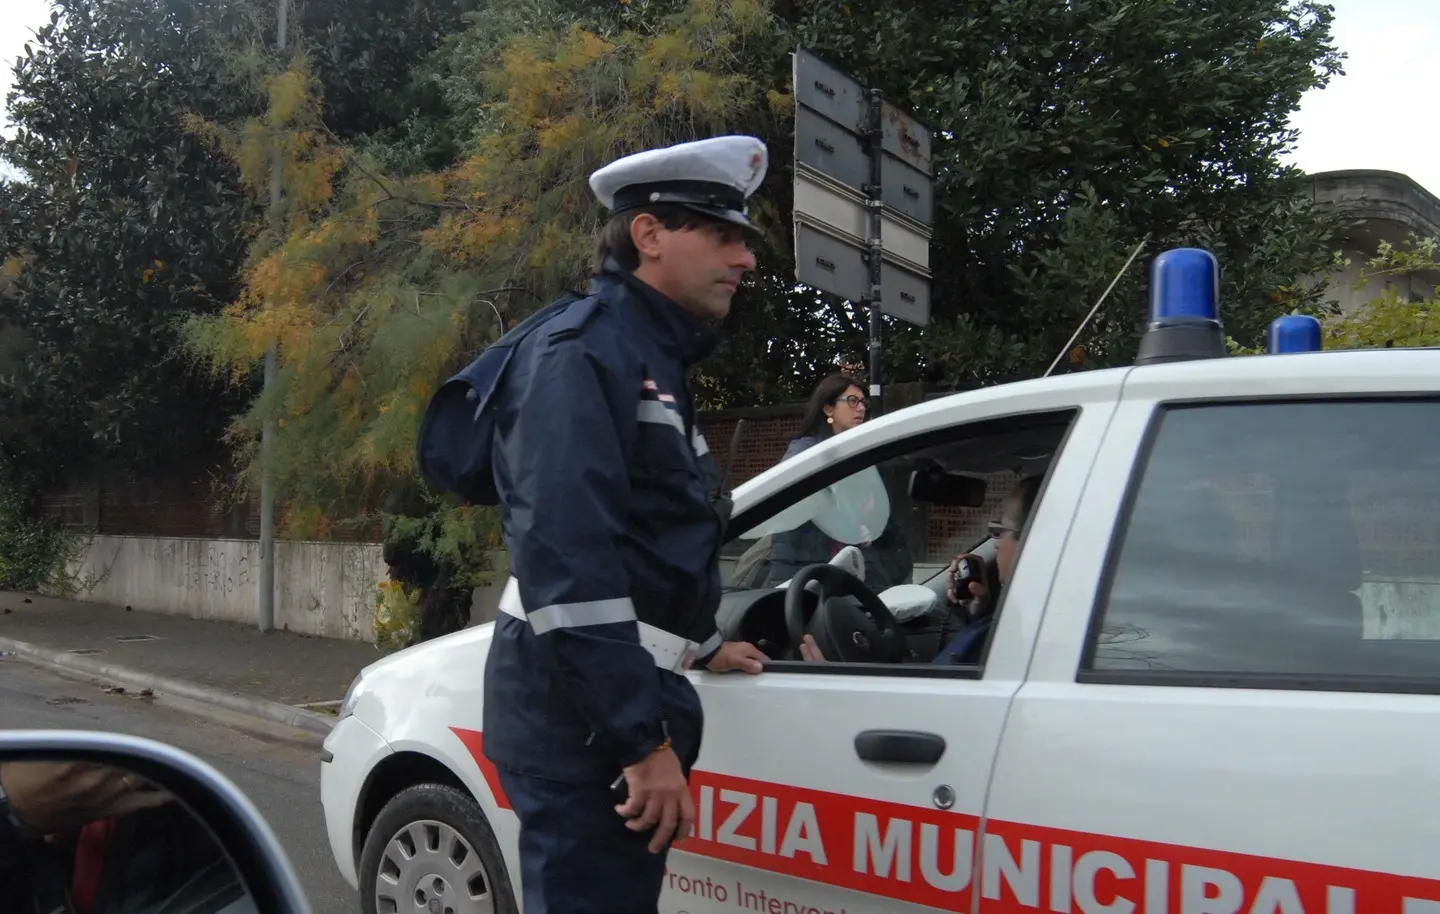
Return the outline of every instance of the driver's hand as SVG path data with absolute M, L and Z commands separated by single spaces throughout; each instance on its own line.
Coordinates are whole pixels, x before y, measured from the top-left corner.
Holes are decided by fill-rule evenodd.
M 961 553 L 954 558 L 947 569 L 947 590 L 946 594 L 949 604 L 957 606 L 971 599 L 985 600 L 989 595 L 988 587 L 984 582 L 983 575 L 980 580 L 970 582 L 964 594 L 957 593 L 955 587 L 955 578 L 958 571 L 960 561 L 967 558 L 983 566 L 984 559 L 971 553 Z
M 805 634 L 802 639 L 800 646 L 800 650 L 803 660 L 810 662 L 828 662 L 811 634 Z
M 61 833 L 82 827 L 92 821 L 114 817 L 162 805 L 172 799 L 170 794 L 149 784 L 146 780 L 123 769 L 101 763 L 37 761 L 0 763 L 0 782 L 10 799 L 12 811 L 23 824 L 39 835 Z
M 724 642 L 719 650 L 707 665 L 707 669 L 713 672 L 741 671 L 753 674 L 762 673 L 764 662 L 769 659 L 765 653 L 748 642 Z

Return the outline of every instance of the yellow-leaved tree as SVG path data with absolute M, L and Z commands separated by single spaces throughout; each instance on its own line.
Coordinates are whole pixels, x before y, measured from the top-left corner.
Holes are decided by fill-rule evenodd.
M 285 510 L 284 535 L 321 536 L 379 506 L 386 495 L 413 482 L 416 433 L 425 405 L 437 387 L 515 321 L 584 281 L 595 231 L 604 215 L 587 186 L 588 174 L 617 156 L 788 116 L 788 99 L 758 81 L 746 59 L 773 58 L 774 19 L 763 0 L 690 0 L 684 3 L 623 5 L 605 21 L 585 21 L 555 0 L 493 11 L 451 41 L 447 53 L 473 55 L 474 136 L 458 164 L 438 173 L 396 173 L 364 149 L 348 148 L 326 132 L 303 51 L 269 79 L 266 115 L 243 124 L 198 124 L 235 158 L 258 199 L 268 194 L 274 150 L 280 148 L 285 194 L 252 252 L 241 296 L 216 316 L 194 318 L 186 328 L 187 347 L 203 362 L 241 384 L 252 384 L 268 346 L 278 347 L 278 372 L 274 387 L 233 424 L 230 438 L 250 484 L 258 479 L 261 425 L 276 422 L 270 471 Z M 436 525 L 425 538 L 431 547 L 460 552 L 494 537 L 493 518 L 431 499 Z

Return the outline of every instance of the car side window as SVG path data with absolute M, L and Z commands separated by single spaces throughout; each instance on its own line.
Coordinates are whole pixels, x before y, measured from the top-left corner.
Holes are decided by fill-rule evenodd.
M 989 628 L 977 615 L 991 616 L 1003 591 L 996 582 L 995 549 L 989 531 L 999 522 L 1009 495 L 1023 476 L 1042 474 L 1058 452 L 1078 411 L 1072 409 L 975 423 L 925 433 L 823 468 L 735 518 L 730 529 L 739 533 L 722 549 L 722 575 L 726 593 L 720 616 L 724 635 L 768 646 L 790 645 L 784 617 L 786 587 L 803 568 L 825 562 L 863 568 L 863 585 L 893 612 L 901 630 L 897 651 L 883 659 L 871 649 L 876 633 L 854 631 L 844 608 L 811 605 L 810 612 L 831 614 L 832 626 L 821 620 L 807 629 L 826 649 L 826 671 L 893 672 L 896 664 L 909 666 L 908 674 L 941 674 L 962 664 L 952 660 L 939 667 L 941 650 L 971 628 L 975 644 L 965 658 L 983 656 Z M 987 575 L 995 599 L 985 605 L 952 604 L 947 595 L 948 569 L 958 555 L 972 550 L 986 561 L 970 565 Z M 774 660 L 800 660 L 798 656 L 770 654 Z M 972 676 L 980 664 L 968 661 Z
M 1259 687 L 1432 691 L 1440 687 L 1440 401 L 1404 400 L 1275 401 L 1171 406 L 1158 411 L 1112 549 L 1081 669 L 1080 680 Z

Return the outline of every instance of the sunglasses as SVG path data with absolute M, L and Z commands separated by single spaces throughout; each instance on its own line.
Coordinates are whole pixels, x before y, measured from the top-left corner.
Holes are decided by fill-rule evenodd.
M 867 398 L 854 395 L 848 395 L 836 399 L 835 403 L 845 403 L 853 408 L 864 406 L 868 409 L 869 402 Z
M 1006 534 L 1010 534 L 1018 539 L 1020 532 L 1018 529 L 1006 525 L 998 521 L 992 521 L 987 524 L 987 531 L 989 536 L 993 538 L 998 539 Z

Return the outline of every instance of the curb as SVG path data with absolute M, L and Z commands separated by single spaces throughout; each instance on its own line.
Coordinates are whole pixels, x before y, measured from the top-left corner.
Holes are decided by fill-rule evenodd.
M 147 689 L 159 694 L 168 694 L 252 717 L 264 719 L 323 736 L 330 734 L 336 722 L 333 718 L 282 703 L 161 676 L 122 666 L 107 663 L 26 642 L 0 637 L 0 652 L 11 652 L 21 659 L 36 665 L 104 679 L 130 688 Z

